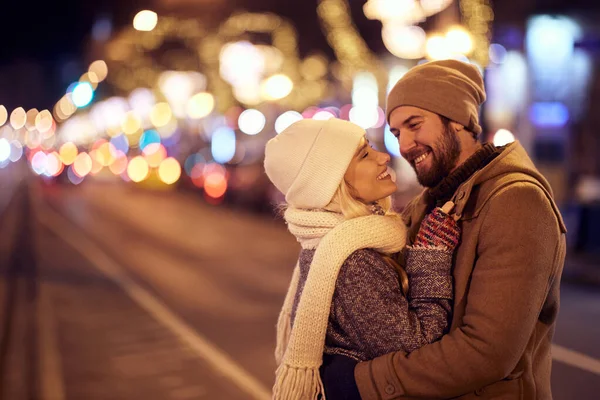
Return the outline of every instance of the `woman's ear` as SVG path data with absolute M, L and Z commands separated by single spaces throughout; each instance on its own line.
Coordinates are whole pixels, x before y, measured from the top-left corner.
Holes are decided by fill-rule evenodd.
M 453 132 L 456 133 L 457 133 L 465 129 L 465 127 L 459 123 L 455 122 L 456 121 L 451 121 L 450 124 L 450 126 Z

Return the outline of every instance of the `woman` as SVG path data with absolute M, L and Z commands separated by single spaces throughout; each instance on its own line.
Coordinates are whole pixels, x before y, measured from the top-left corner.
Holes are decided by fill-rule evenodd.
M 267 143 L 265 154 L 265 170 L 271 181 L 285 196 L 287 207 L 284 215 L 290 231 L 303 245 L 279 319 L 276 355 L 278 366 L 274 391 L 274 399 L 317 399 L 328 393 L 330 399 L 343 396 L 334 377 L 320 377 L 319 367 L 325 362 L 355 362 L 374 358 L 392 351 L 402 350 L 410 352 L 441 337 L 448 325 L 452 296 L 451 260 L 453 251 L 459 239 L 458 229 L 453 219 L 447 215 L 448 210 L 437 209 L 425 219 L 413 245 L 406 252 L 406 272 L 389 256 L 405 248 L 406 228 L 399 217 L 391 212 L 391 196 L 397 189 L 388 172 L 389 155 L 370 148 L 363 129 L 347 121 L 331 119 L 326 121 L 304 120 L 295 123 Z M 335 382 L 335 395 L 328 390 L 329 382 Z

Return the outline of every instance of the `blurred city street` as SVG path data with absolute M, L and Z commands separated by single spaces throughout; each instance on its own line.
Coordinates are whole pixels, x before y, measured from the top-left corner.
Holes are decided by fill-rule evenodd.
M 15 225 L 17 230 L 29 229 L 25 241 L 30 250 L 19 249 L 25 260 L 17 260 L 22 291 L 16 294 L 16 310 L 10 322 L 10 343 L 3 360 L 4 383 L 1 398 L 82 399 L 269 399 L 275 365 L 273 357 L 275 322 L 299 247 L 280 220 L 268 215 L 256 215 L 233 209 L 208 205 L 195 194 L 170 191 L 145 191 L 123 185 L 91 182 L 76 189 L 69 186 L 47 185 L 32 180 L 28 193 L 22 193 L 17 214 L 21 223 L 30 223 L 29 228 Z M 555 400 L 595 399 L 600 391 L 600 326 L 600 292 L 594 287 L 563 283 L 562 306 L 556 334 L 553 386 Z M 2 281 L 4 287 L 10 278 L 5 274 Z M 28 214 L 23 208 L 29 203 L 32 209 Z

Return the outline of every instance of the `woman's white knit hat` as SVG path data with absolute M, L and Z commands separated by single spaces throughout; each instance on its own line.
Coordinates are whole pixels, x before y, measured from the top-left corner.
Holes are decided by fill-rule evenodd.
M 365 130 L 353 123 L 339 119 L 333 118 L 327 120 L 318 120 L 306 119 L 296 122 L 272 139 L 266 144 L 264 167 L 269 178 L 273 183 L 285 196 L 286 202 L 292 207 L 304 209 L 316 209 L 323 208 L 330 203 L 340 184 L 361 140 L 365 135 Z

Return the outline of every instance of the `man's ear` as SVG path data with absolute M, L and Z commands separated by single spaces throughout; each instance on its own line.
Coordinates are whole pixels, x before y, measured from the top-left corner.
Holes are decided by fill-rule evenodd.
M 465 129 L 465 127 L 459 123 L 455 122 L 456 121 L 451 121 L 450 124 L 450 126 L 453 132 L 456 133 L 457 133 Z

